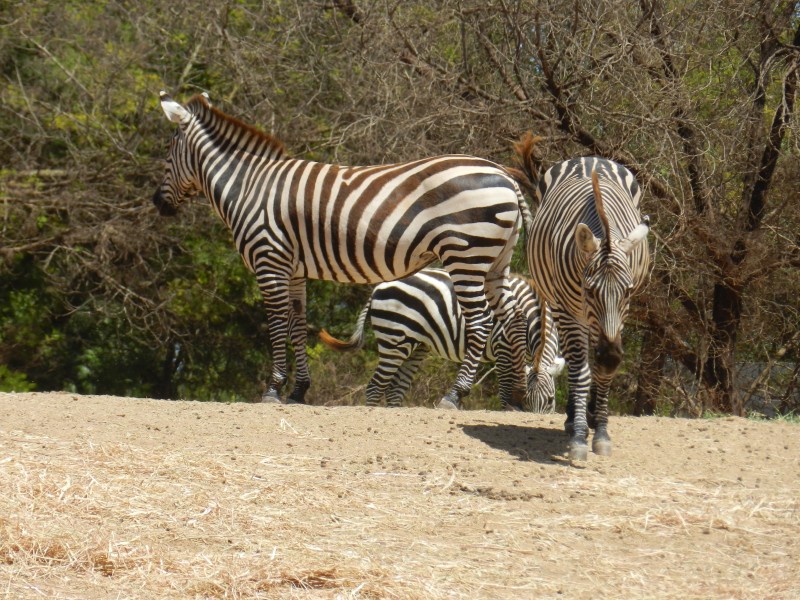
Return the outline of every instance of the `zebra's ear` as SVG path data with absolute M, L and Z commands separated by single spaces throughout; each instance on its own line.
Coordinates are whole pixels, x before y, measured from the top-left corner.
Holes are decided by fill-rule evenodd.
M 635 248 L 646 238 L 649 231 L 649 226 L 645 223 L 641 223 L 635 228 L 631 232 L 626 239 L 622 240 L 619 244 L 621 248 L 626 254 L 630 254 L 634 248 Z
M 596 238 L 589 227 L 585 223 L 580 223 L 576 226 L 574 235 L 578 248 L 585 253 L 592 254 L 599 250 L 600 246 L 600 240 Z
M 165 114 L 170 121 L 183 125 L 187 124 L 191 116 L 191 114 L 179 103 L 173 100 L 165 91 L 160 91 L 160 98 L 161 106 Z

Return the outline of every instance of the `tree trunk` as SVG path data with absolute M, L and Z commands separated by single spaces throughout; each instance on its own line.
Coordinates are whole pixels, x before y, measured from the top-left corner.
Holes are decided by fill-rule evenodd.
M 734 387 L 733 369 L 735 356 L 737 332 L 740 325 L 742 313 L 742 291 L 740 287 L 720 282 L 714 286 L 712 345 L 703 372 L 704 383 L 709 392 L 712 410 L 743 416 L 743 407 Z
M 664 372 L 666 354 L 663 348 L 658 342 L 664 336 L 658 333 L 648 329 L 643 336 L 638 380 L 633 409 L 634 415 L 638 416 L 651 415 L 655 414 L 658 396 Z
M 167 345 L 166 355 L 163 362 L 161 371 L 153 388 L 152 395 L 158 399 L 177 399 L 177 392 L 174 379 L 175 372 L 178 360 L 178 347 L 174 340 L 170 339 Z

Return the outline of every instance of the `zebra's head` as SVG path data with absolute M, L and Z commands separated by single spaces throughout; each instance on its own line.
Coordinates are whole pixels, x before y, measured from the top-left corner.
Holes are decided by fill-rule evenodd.
M 549 313 L 546 301 L 540 301 L 540 328 L 538 338 L 538 343 L 533 351 L 532 365 L 526 369 L 527 377 L 527 384 L 525 406 L 526 411 L 537 413 L 552 412 L 555 407 L 555 384 L 554 379 L 563 369 L 565 361 L 562 357 L 550 355 L 548 359 L 547 347 L 549 341 L 557 343 L 551 336 L 549 329 L 554 325 Z
M 623 351 L 621 334 L 629 308 L 631 296 L 638 282 L 633 273 L 631 254 L 647 237 L 649 226 L 647 219 L 638 225 L 623 239 L 613 237 L 600 189 L 597 176 L 593 171 L 592 180 L 596 210 L 603 228 L 604 236 L 602 240 L 597 238 L 587 224 L 579 223 L 575 230 L 576 244 L 585 261 L 582 283 L 584 315 L 589 325 L 594 348 L 593 357 L 593 367 L 598 374 L 609 376 L 614 374 L 622 361 Z
M 526 411 L 537 413 L 552 412 L 555 407 L 555 378 L 563 369 L 566 361 L 561 357 L 557 357 L 550 365 L 535 365 L 527 370 L 527 388 L 525 406 Z
M 196 195 L 201 191 L 192 155 L 188 146 L 189 131 L 193 121 L 193 113 L 171 98 L 164 90 L 160 94 L 161 107 L 168 119 L 179 125 L 170 142 L 169 152 L 166 161 L 166 168 L 164 178 L 155 193 L 152 200 L 161 215 L 170 216 L 175 215 L 180 204 L 186 199 Z

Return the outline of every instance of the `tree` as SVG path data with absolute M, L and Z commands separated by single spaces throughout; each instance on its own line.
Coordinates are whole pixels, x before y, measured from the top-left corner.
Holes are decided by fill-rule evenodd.
M 489 115 L 503 136 L 521 120 L 501 117 L 515 112 L 551 141 L 550 156 L 558 159 L 587 152 L 609 157 L 632 168 L 648 193 L 645 210 L 655 214 L 657 259 L 652 281 L 635 316 L 646 330 L 647 362 L 640 372 L 640 405 L 651 410 L 666 355 L 689 370 L 704 387 L 708 399 L 705 408 L 742 414 L 744 406 L 734 384 L 735 359 L 757 359 L 778 351 L 797 355 L 798 305 L 782 301 L 783 315 L 770 308 L 774 301 L 762 294 L 788 282 L 796 294 L 798 260 L 796 190 L 785 183 L 797 169 L 794 108 L 800 36 L 797 4 L 788 2 L 669 3 L 642 0 L 638 6 L 601 2 L 564 7 L 563 3 L 501 1 L 480 4 L 447 3 L 438 20 L 422 21 L 410 10 L 389 9 L 389 27 L 398 36 L 393 51 L 419 82 L 434 86 L 452 108 Z M 740 333 L 756 329 L 765 336 L 740 343 Z M 449 55 L 441 48 L 449 42 Z
M 262 312 L 254 288 L 225 232 L 203 201 L 187 206 L 178 220 L 161 221 L 149 205 L 171 130 L 156 105 L 160 88 L 182 97 L 208 90 L 214 103 L 282 138 L 292 154 L 324 161 L 363 164 L 405 160 L 446 152 L 466 152 L 509 163 L 512 143 L 527 129 L 544 136 L 545 163 L 583 154 L 601 154 L 631 167 L 646 190 L 642 210 L 652 216 L 655 263 L 650 284 L 637 300 L 626 331 L 626 373 L 616 379 L 620 410 L 699 412 L 709 409 L 741 413 L 749 396 L 768 386 L 784 411 L 797 410 L 800 276 L 797 119 L 795 110 L 799 4 L 780 1 L 668 2 L 649 0 L 623 5 L 605 0 L 583 3 L 523 0 L 404 2 L 345 0 L 315 3 L 293 0 L 228 2 L 211 7 L 183 0 L 38 2 L 6 4 L 0 14 L 0 135 L 5 158 L 0 177 L 0 362 L 0 385 L 210 398 L 256 397 L 258 376 L 267 372 Z M 370 291 L 314 282 L 309 306 L 313 326 L 346 331 Z M 743 363 L 758 370 L 743 390 L 734 376 Z M 319 369 L 339 359 L 320 354 Z M 514 269 L 526 268 L 518 255 Z

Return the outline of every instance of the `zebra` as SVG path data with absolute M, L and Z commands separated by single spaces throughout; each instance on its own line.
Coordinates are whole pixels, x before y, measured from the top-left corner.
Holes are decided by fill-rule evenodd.
M 650 218 L 641 218 L 638 208 L 641 196 L 641 189 L 632 173 L 625 167 L 610 160 L 596 157 L 581 157 L 554 164 L 534 183 L 539 204 L 528 236 L 526 252 L 533 283 L 542 300 L 549 304 L 556 319 L 562 352 L 568 366 L 569 396 L 565 429 L 570 433 L 569 456 L 572 461 L 586 460 L 588 455 L 587 397 L 591 394 L 595 406 L 592 451 L 600 455 L 610 455 L 611 442 L 608 432 L 608 387 L 623 357 L 621 334 L 632 294 L 642 287 L 648 276 L 650 261 L 647 239 Z M 523 166 L 532 151 L 532 143 L 514 147 Z M 537 174 L 527 169 L 528 179 L 534 180 Z
M 406 278 L 377 285 L 358 317 L 355 330 L 347 342 L 332 337 L 324 328 L 320 333 L 320 340 L 333 349 L 342 351 L 362 348 L 365 338 L 365 323 L 369 317 L 377 341 L 379 364 L 366 390 L 367 406 L 378 406 L 385 397 L 387 406 L 400 407 L 421 362 L 429 352 L 456 363 L 462 360 L 465 352 L 464 321 L 449 274 L 441 269 L 424 269 Z M 551 316 L 539 302 L 527 280 L 514 275 L 509 280 L 511 290 L 526 321 L 527 358 L 535 363 L 528 373 L 528 384 L 524 409 L 533 412 L 550 412 L 554 409 L 555 389 L 553 378 L 563 368 L 564 359 L 558 356 L 558 338 Z M 505 407 L 511 407 L 510 396 L 513 380 L 509 359 L 513 349 L 507 347 L 500 321 L 493 324 L 483 359 L 498 363 L 500 397 Z
M 488 160 L 464 155 L 446 155 L 399 164 L 353 167 L 319 163 L 288 157 L 281 141 L 211 106 L 206 96 L 196 95 L 184 106 L 162 91 L 159 102 L 168 119 L 178 125 L 171 141 L 164 177 L 152 198 L 161 215 L 174 215 L 185 198 L 202 193 L 231 231 L 235 245 L 248 269 L 254 273 L 265 304 L 273 363 L 269 384 L 261 399 L 265 402 L 278 402 L 287 377 L 287 335 L 294 347 L 296 363 L 295 385 L 286 402 L 303 403 L 311 382 L 307 365 L 306 282 L 307 278 L 364 284 L 402 278 L 438 259 L 451 276 L 466 322 L 467 349 L 453 386 L 437 405 L 441 408 L 457 408 L 473 383 L 494 314 L 501 320 L 514 313 L 514 299 L 508 286 L 509 264 L 522 221 L 530 222 L 531 214 L 515 180 L 504 168 Z M 511 344 L 524 344 L 524 328 L 520 318 L 513 318 L 505 332 Z M 514 393 L 520 404 L 524 395 L 524 364 L 520 358 L 513 367 L 519 378 Z

